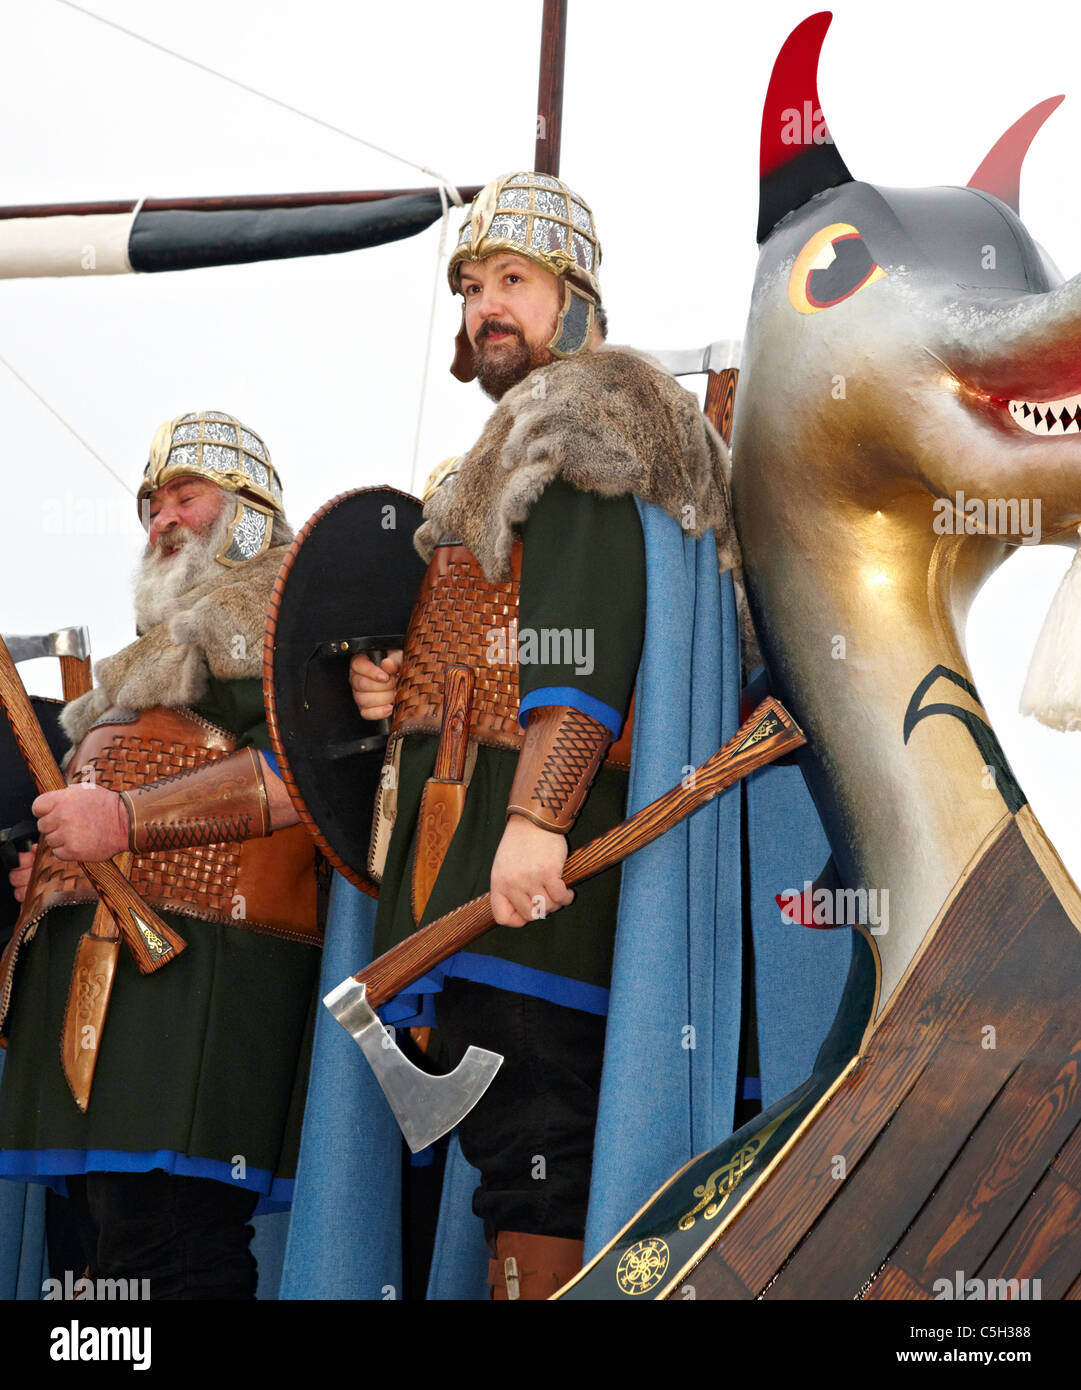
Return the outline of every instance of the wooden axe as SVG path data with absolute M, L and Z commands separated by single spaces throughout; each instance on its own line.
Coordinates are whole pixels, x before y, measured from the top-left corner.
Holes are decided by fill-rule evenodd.
M 478 1102 L 503 1061 L 499 1055 L 471 1046 L 459 1066 L 448 1075 L 436 1077 L 418 1070 L 403 1057 L 374 1011 L 457 951 L 495 926 L 488 893 L 428 924 L 331 991 L 322 1002 L 362 1048 L 414 1153 L 453 1128 Z M 627 820 L 570 854 L 564 865 L 563 880 L 568 887 L 587 880 L 641 849 L 745 776 L 806 742 L 805 736 L 779 701 L 767 696 L 733 737 L 692 774 Z
M 184 950 L 186 943 L 150 909 L 113 862 L 109 860 L 97 863 L 80 863 L 81 868 L 112 915 L 130 950 L 140 973 L 145 975 L 154 972 Z M 31 775 L 40 792 L 66 790 L 67 784 L 53 756 L 7 647 L 0 637 L 0 701 Z

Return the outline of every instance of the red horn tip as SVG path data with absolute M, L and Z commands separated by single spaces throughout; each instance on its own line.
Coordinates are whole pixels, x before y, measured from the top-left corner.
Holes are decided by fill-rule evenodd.
M 997 141 L 968 182 L 967 186 L 993 195 L 1019 213 L 1019 184 L 1022 164 L 1034 137 L 1048 117 L 1065 98 L 1059 94 L 1037 104 L 1016 121 Z

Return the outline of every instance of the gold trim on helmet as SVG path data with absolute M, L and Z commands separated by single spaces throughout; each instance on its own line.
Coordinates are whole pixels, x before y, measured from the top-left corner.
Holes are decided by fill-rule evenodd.
M 224 543 L 216 558 L 225 566 L 241 565 L 264 553 L 270 546 L 274 517 L 285 518 L 280 480 L 263 439 L 234 417 L 218 410 L 189 413 L 163 423 L 155 433 L 137 497 L 141 522 L 149 530 L 146 501 L 153 492 L 177 478 L 185 476 L 202 477 L 236 496 L 237 506 Z
M 486 185 L 474 200 L 448 263 L 448 281 L 453 292 L 461 293 L 461 267 L 466 261 L 478 262 L 502 251 L 529 259 L 565 282 L 564 303 L 554 335 L 548 347 L 555 357 L 570 357 L 588 348 L 596 307 L 602 301 L 597 277 L 602 251 L 596 235 L 592 211 L 582 198 L 556 177 L 527 171 L 504 175 Z M 459 380 L 468 381 L 475 377 L 474 353 L 465 328 L 465 305 L 451 371 Z

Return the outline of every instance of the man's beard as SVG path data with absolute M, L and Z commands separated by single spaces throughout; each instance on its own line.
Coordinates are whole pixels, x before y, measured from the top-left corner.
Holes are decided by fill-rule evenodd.
M 514 325 L 486 321 L 478 331 L 474 354 L 477 380 L 485 393 L 495 400 L 499 400 L 510 388 L 523 380 L 533 369 L 550 364 L 555 359 L 546 346 L 530 350 L 521 331 Z M 504 343 L 489 356 L 484 350 L 487 337 L 494 332 L 513 334 L 516 341 L 513 345 Z
M 156 545 L 144 552 L 136 575 L 135 590 L 135 612 L 138 631 L 142 633 L 161 622 L 170 603 L 199 584 L 222 573 L 216 557 L 223 546 L 235 512 L 235 499 L 223 494 L 221 514 L 207 529 L 199 533 L 187 527 L 178 528 L 160 537 Z M 176 546 L 180 547 L 167 554 L 163 548 Z

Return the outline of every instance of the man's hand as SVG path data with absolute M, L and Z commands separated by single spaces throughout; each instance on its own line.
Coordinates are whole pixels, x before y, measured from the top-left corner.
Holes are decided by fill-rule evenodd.
M 21 904 L 25 898 L 35 856 L 35 849 L 20 851 L 18 858 L 18 867 L 10 872 L 9 881 L 14 892 L 16 901 Z
M 493 864 L 491 878 L 491 901 L 494 918 L 501 925 L 520 926 L 570 904 L 575 893 L 563 883 L 562 872 L 568 849 L 565 837 L 539 827 L 519 815 L 510 815 Z
M 366 654 L 359 654 L 350 661 L 350 683 L 354 700 L 361 715 L 366 719 L 373 720 L 388 717 L 392 714 L 398 675 L 402 664 L 403 655 L 402 650 L 396 649 L 389 652 L 378 667 Z
M 38 821 L 38 827 L 56 858 L 67 861 L 99 862 L 110 859 L 128 848 L 129 838 L 128 814 L 119 794 L 86 783 L 39 795 L 30 809 Z

